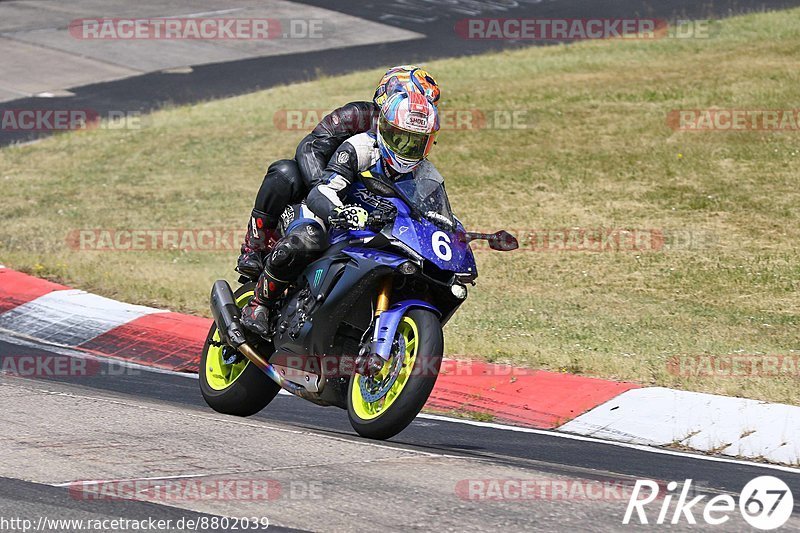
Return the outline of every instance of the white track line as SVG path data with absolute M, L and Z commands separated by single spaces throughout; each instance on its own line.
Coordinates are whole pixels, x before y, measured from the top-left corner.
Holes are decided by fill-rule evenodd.
M 165 18 L 169 19 L 180 18 L 187 18 L 208 17 L 214 15 L 219 15 L 228 14 L 244 10 L 247 8 L 232 8 L 221 10 L 211 11 L 192 13 L 188 14 L 174 15 L 159 17 L 157 18 Z
M 682 457 L 694 459 L 771 469 L 800 474 L 800 468 L 787 466 L 753 462 L 749 461 L 679 451 L 642 445 L 614 441 L 560 432 L 552 430 L 544 430 L 520 427 L 494 423 L 452 418 L 438 415 L 422 413 L 417 417 L 426 419 L 457 423 L 493 429 L 550 436 L 565 439 L 604 444 L 652 453 Z
M 800 407 L 791 405 L 659 387 L 644 387 L 629 390 L 560 426 L 559 430 L 563 432 L 650 446 L 668 446 L 672 443 L 678 443 L 692 450 L 716 450 L 720 455 L 738 459 L 759 457 L 772 464 L 796 465 L 800 460 Z
M 800 474 L 800 468 L 774 464 L 762 463 L 674 450 L 643 445 L 620 442 L 560 432 L 552 430 L 535 429 L 490 422 L 483 422 L 424 413 L 419 413 L 418 418 L 442 422 L 461 424 L 490 429 L 532 434 L 598 444 L 602 444 L 662 455 L 667 455 L 691 459 L 748 466 L 785 472 L 796 474 Z M 126 367 L 134 368 L 146 372 L 175 375 L 191 379 L 199 379 L 196 374 L 184 373 L 150 367 L 112 358 L 100 357 L 67 347 L 28 340 L 18 336 L 5 334 L 0 329 L 0 341 L 36 348 L 42 348 L 59 354 L 102 361 L 112 361 Z M 279 394 L 290 396 L 295 396 L 282 389 Z

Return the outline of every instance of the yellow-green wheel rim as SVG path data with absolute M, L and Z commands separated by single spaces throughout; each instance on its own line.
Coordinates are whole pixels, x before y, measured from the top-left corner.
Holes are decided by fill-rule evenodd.
M 224 360 L 222 356 L 223 348 L 212 344 L 209 346 L 206 358 L 205 373 L 206 380 L 210 388 L 216 391 L 223 391 L 232 385 L 242 374 L 250 362 L 248 359 L 244 358 L 240 362 L 229 365 L 225 364 Z M 238 297 L 236 303 L 241 308 L 248 303 L 253 294 L 252 290 Z M 213 338 L 213 342 L 220 343 L 219 331 L 215 331 Z
M 387 411 L 399 396 L 410 378 L 417 359 L 418 349 L 418 331 L 417 326 L 411 318 L 404 316 L 398 326 L 397 334 L 405 340 L 405 349 L 403 353 L 398 353 L 393 357 L 403 357 L 403 365 L 395 382 L 383 397 L 373 402 L 367 402 L 361 393 L 360 381 L 366 378 L 358 374 L 354 375 L 351 385 L 351 403 L 355 413 L 361 420 L 371 420 L 377 418 Z M 392 366 L 391 360 L 384 363 L 383 367 L 376 377 L 380 379 L 385 378 Z

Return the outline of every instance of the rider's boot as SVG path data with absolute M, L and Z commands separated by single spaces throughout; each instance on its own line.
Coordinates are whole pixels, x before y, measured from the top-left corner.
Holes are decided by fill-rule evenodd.
M 271 220 L 270 216 L 258 210 L 253 210 L 249 222 L 244 242 L 241 247 L 241 254 L 238 259 L 236 270 L 240 273 L 253 279 L 257 278 L 264 268 L 264 260 L 267 254 L 274 246 L 277 241 L 277 234 L 275 230 L 278 220 Z
M 264 271 L 260 278 L 253 297 L 247 306 L 243 308 L 241 318 L 242 325 L 249 330 L 265 338 L 269 333 L 269 322 L 270 312 L 274 303 L 285 291 L 288 283 L 279 280 L 270 275 L 267 271 Z

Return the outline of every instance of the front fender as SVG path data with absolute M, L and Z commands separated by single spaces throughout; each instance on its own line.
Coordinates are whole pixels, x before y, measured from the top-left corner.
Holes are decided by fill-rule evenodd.
M 376 354 L 385 360 L 389 359 L 393 342 L 399 325 L 402 318 L 408 309 L 415 308 L 420 308 L 429 310 L 433 312 L 441 319 L 441 312 L 434 306 L 427 302 L 420 300 L 407 300 L 395 304 L 388 310 L 381 313 L 376 322 L 372 342 L 372 353 Z

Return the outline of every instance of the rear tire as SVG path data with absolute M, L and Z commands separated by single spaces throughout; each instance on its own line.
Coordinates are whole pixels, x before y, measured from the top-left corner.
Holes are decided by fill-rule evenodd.
M 398 329 L 397 339 L 403 337 L 407 344 L 411 344 L 409 334 L 416 338 L 413 354 L 405 353 L 406 361 L 412 361 L 407 378 L 393 399 L 389 404 L 390 392 L 385 395 L 388 405 L 376 410 L 382 399 L 369 403 L 364 398 L 360 388 L 360 381 L 364 378 L 358 374 L 353 374 L 348 389 L 348 414 L 352 427 L 363 437 L 373 439 L 384 440 L 392 437 L 404 430 L 415 418 L 425 404 L 435 384 L 442 360 L 444 347 L 442 327 L 437 316 L 427 309 L 412 308 L 406 312 Z M 400 385 L 400 376 L 393 387 Z M 405 361 L 401 377 L 408 363 Z M 398 354 L 393 357 L 404 356 Z
M 268 377 L 255 365 L 245 358 L 243 362 L 227 365 L 220 359 L 222 348 L 211 345 L 211 341 L 219 342 L 219 338 L 216 325 L 212 325 L 206 340 L 200 362 L 199 373 L 200 390 L 206 403 L 215 411 L 224 414 L 245 417 L 256 414 L 266 407 L 279 392 L 280 386 Z M 240 308 L 247 304 L 254 291 L 255 283 L 249 283 L 239 288 L 234 294 L 237 304 Z

